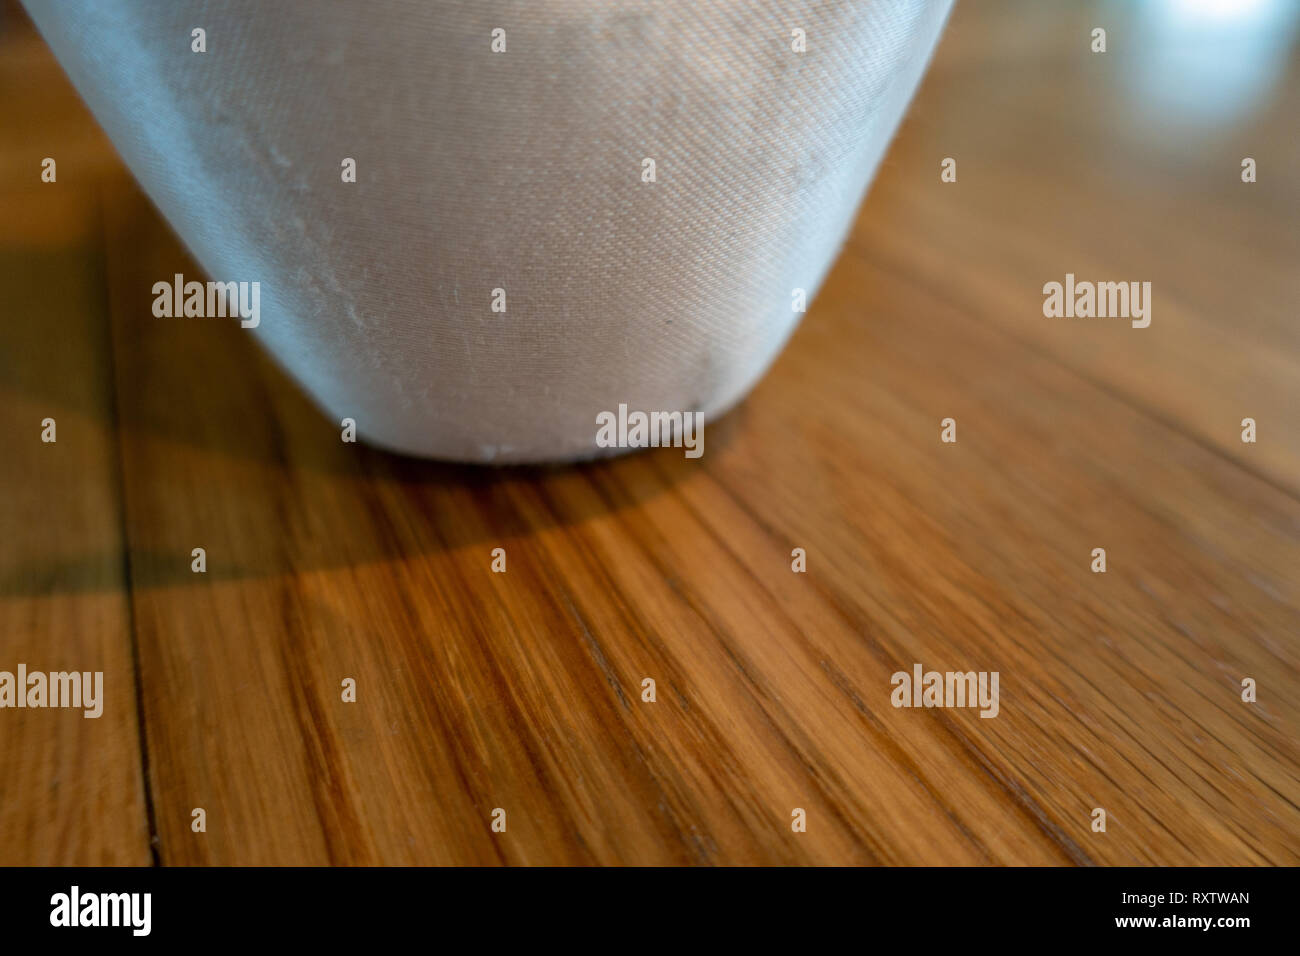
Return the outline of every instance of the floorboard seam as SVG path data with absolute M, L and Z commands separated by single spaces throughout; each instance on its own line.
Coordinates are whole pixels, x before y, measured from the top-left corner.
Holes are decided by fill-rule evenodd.
M 125 457 L 123 450 L 117 368 L 115 360 L 113 302 L 111 295 L 108 250 L 107 218 L 101 189 L 95 205 L 100 237 L 99 261 L 107 321 L 105 337 L 110 389 L 109 422 L 113 437 L 112 446 L 116 454 L 116 471 L 119 508 L 119 522 L 123 560 L 122 564 L 127 608 L 127 619 L 133 674 L 142 785 L 148 832 L 148 847 L 153 867 L 162 867 L 161 851 L 151 781 L 148 739 L 134 592 L 134 579 L 127 516 Z

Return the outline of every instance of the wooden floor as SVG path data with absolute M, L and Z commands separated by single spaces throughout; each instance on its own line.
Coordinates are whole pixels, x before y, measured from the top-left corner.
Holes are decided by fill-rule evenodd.
M 346 443 L 235 324 L 153 321 L 142 293 L 159 277 L 198 270 L 132 182 L 27 23 L 9 8 L 0 31 L 0 669 L 103 670 L 107 696 L 101 720 L 59 710 L 0 710 L 0 864 L 851 864 L 1275 864 L 1300 862 L 1300 322 L 1299 70 L 1295 59 L 1258 109 L 1232 122 L 1187 129 L 1136 113 L 1124 71 L 1140 61 L 1112 11 L 1111 54 L 1090 54 L 1086 14 L 1053 21 L 1010 4 L 959 4 L 930 72 L 833 272 L 786 351 L 745 404 L 709 428 L 702 460 L 668 449 L 577 468 L 494 470 L 415 462 Z M 1152 324 L 1042 317 L 1044 282 L 1080 278 L 1152 281 Z M 913 668 L 1000 673 L 1000 714 L 990 720 L 969 709 L 894 709 L 890 676 Z M 58 183 L 39 183 L 41 157 L 58 157 Z M 1240 182 L 1241 157 L 1257 159 L 1259 182 Z M 958 182 L 940 183 L 942 158 L 958 160 Z M 1242 418 L 1257 419 L 1259 442 L 1241 442 Z M 57 419 L 57 444 L 39 441 L 44 417 Z M 791 573 L 791 549 L 807 550 L 807 574 Z M 940 442 L 942 418 L 956 419 L 958 442 Z M 207 574 L 190 572 L 194 547 L 207 550 Z M 1090 572 L 1095 547 L 1106 548 L 1108 572 Z M 507 550 L 507 574 L 489 570 L 496 547 Z M 1244 677 L 1258 681 L 1258 702 L 1241 701 Z M 807 832 L 791 832 L 793 809 L 806 810 Z M 657 702 L 640 699 L 645 677 L 657 681 Z M 341 700 L 343 679 L 356 680 L 356 703 Z

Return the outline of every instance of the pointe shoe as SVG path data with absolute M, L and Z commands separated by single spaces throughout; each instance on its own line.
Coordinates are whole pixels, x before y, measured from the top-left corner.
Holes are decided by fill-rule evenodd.
M 200 0 L 24 0 L 31 16 L 134 174 L 209 275 L 185 278 L 260 283 L 260 312 L 254 334 L 332 418 L 354 418 L 360 438 L 403 453 L 468 462 L 560 461 L 597 456 L 597 416 L 619 408 L 703 413 L 706 423 L 743 398 L 777 355 L 799 319 L 798 289 L 809 302 L 827 271 L 937 41 L 951 0 L 554 0 L 433 3 L 410 0 L 231 0 L 214 5 Z M 139 321 L 160 321 L 150 314 L 153 291 L 141 288 Z

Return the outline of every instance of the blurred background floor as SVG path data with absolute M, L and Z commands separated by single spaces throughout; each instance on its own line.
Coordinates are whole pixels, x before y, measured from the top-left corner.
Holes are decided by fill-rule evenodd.
M 130 178 L 19 9 L 0 5 L 0 669 L 104 671 L 104 717 L 49 710 L 0 711 L 0 864 L 527 863 L 1249 864 L 1300 863 L 1300 652 L 1300 365 L 1296 4 L 1160 0 L 1142 5 L 961 2 L 840 259 L 785 353 L 743 406 L 715 424 L 698 463 L 669 448 L 577 468 L 486 470 L 411 461 L 345 443 L 234 323 L 164 322 L 150 316 L 152 282 L 197 269 Z M 1152 282 L 1152 323 L 1043 317 L 1043 285 L 1065 277 Z M 891 674 L 925 669 L 1000 672 L 1000 714 L 890 707 Z M 58 158 L 57 184 L 39 182 L 44 156 Z M 38 440 L 44 417 L 57 419 L 57 444 Z M 207 575 L 190 573 L 194 547 L 206 548 Z M 807 550 L 807 574 L 791 573 L 791 549 Z M 1107 29 L 1107 53 L 1089 51 L 1095 26 Z M 945 417 L 957 420 L 957 444 L 939 442 Z M 1258 182 L 1241 182 L 1242 158 L 1257 160 Z M 1244 417 L 1258 422 L 1258 443 L 1240 441 Z M 490 573 L 495 547 L 508 553 L 508 573 Z M 957 182 L 939 181 L 943 158 L 956 159 Z M 807 833 L 791 833 L 792 809 L 807 811 Z M 1106 548 L 1107 573 L 1090 572 L 1095 547 Z M 1241 701 L 1245 677 L 1258 681 L 1258 703 Z M 507 810 L 508 832 L 491 832 L 493 809 Z M 641 702 L 644 677 L 657 681 L 657 703 Z M 356 679 L 357 703 L 341 701 L 343 679 Z M 1106 809 L 1107 832 L 1092 832 L 1093 808 Z M 207 832 L 191 830 L 193 809 L 206 810 Z

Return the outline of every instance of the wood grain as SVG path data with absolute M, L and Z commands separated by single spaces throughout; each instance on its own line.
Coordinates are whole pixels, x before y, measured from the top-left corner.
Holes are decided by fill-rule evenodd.
M 150 857 L 125 564 L 118 451 L 108 350 L 108 315 L 103 297 L 102 234 L 92 191 L 35 187 L 4 191 L 0 231 L 0 284 L 6 308 L 0 327 L 0 490 L 0 542 L 0 669 L 15 675 L 21 663 L 31 672 L 102 672 L 103 714 L 89 719 L 79 710 L 6 709 L 0 712 L 0 864 L 148 864 Z M 53 418 L 55 442 L 42 442 L 43 421 Z
M 708 428 L 703 459 L 666 449 L 569 469 L 478 469 L 413 461 L 347 443 L 234 322 L 153 319 L 149 287 L 161 277 L 199 271 L 120 168 L 88 145 L 84 175 L 22 192 L 0 245 L 6 324 L 5 378 L 0 660 L 41 659 L 111 672 L 115 706 L 98 722 L 59 713 L 0 714 L 0 862 L 141 862 L 154 844 L 162 864 L 1294 864 L 1300 861 L 1300 654 L 1300 438 L 1296 185 L 1280 174 L 1243 187 L 1240 154 L 1277 173 L 1300 158 L 1285 122 L 1300 101 L 1296 62 L 1266 109 L 1227 135 L 1213 129 L 1178 147 L 1119 124 L 1126 93 L 1072 35 L 1027 48 L 1015 37 L 1015 6 L 960 4 L 926 81 L 835 268 L 787 350 L 745 404 Z M 1043 319 L 1041 286 L 1067 272 L 1154 282 L 1153 325 Z M 920 662 L 926 669 L 1000 672 L 1000 713 L 892 708 L 890 675 Z M 38 444 L 38 419 L 56 405 L 70 409 L 57 447 Z M 1243 446 L 1238 421 L 1258 418 L 1260 443 Z M 939 183 L 942 157 L 958 158 L 958 183 Z M 1108 573 L 1090 573 L 1091 548 L 1107 548 Z M 941 418 L 957 419 L 958 443 L 939 442 Z M 807 549 L 808 573 L 791 573 L 792 548 Z M 190 572 L 193 547 L 207 549 L 207 574 Z M 1259 681 L 1259 702 L 1240 701 L 1245 676 Z M 807 833 L 790 832 L 794 807 L 808 811 Z M 494 547 L 507 550 L 508 572 L 490 572 Z M 1092 808 L 1107 809 L 1107 832 L 1091 832 Z M 656 679 L 658 702 L 641 701 L 642 678 Z M 207 810 L 207 832 L 191 831 L 193 808 Z M 506 809 L 507 832 L 490 830 L 493 808 Z M 340 700 L 346 677 L 357 680 L 357 703 Z

